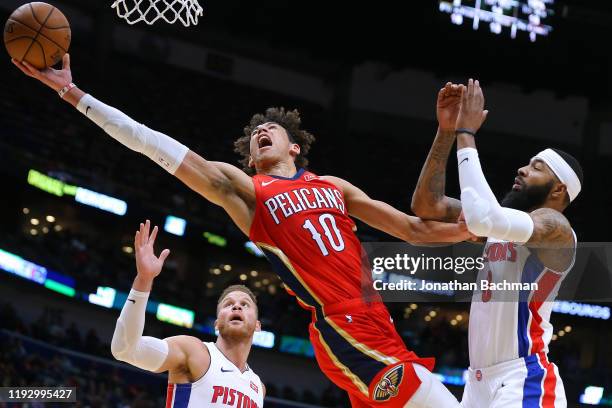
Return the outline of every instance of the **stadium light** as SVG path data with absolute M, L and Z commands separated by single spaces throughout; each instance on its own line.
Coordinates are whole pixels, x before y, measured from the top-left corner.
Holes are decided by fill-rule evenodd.
M 28 261 L 14 254 L 0 249 L 0 268 L 8 273 L 13 274 L 41 285 L 45 286 L 46 288 L 70 297 L 74 297 L 76 293 L 74 281 L 71 277 L 63 275 L 59 273 L 48 270 L 44 267 Z
M 126 202 L 113 197 L 92 191 L 78 186 L 75 197 L 75 201 L 83 204 L 122 216 L 126 214 L 127 210 L 127 204 Z
M 44 285 L 46 288 L 51 290 L 69 297 L 75 297 L 76 292 L 74 288 L 71 287 L 55 281 L 51 279 L 46 279 L 44 283 Z
M 98 287 L 95 294 L 89 294 L 88 299 L 90 303 L 101 306 L 107 308 L 112 308 L 114 303 L 117 292 L 114 288 L 110 287 Z
M 127 204 L 125 201 L 84 188 L 67 184 L 62 181 L 46 175 L 30 168 L 28 175 L 28 184 L 59 197 L 66 195 L 74 196 L 76 202 L 96 208 L 122 216 L 126 214 L 127 210 Z
M 192 310 L 186 309 L 171 305 L 162 303 L 159 303 L 156 314 L 158 320 L 172 324 L 189 328 L 193 327 L 195 313 Z
M 21 277 L 39 284 L 44 284 L 47 277 L 47 269 L 39 265 L 29 262 L 18 256 L 0 249 L 0 268 L 7 272 Z
M 208 232 L 203 232 L 203 236 L 207 241 L 208 243 L 221 247 L 226 247 L 227 245 L 227 239 L 219 235 Z
M 276 335 L 272 332 L 262 330 L 254 333 L 253 340 L 253 345 L 269 349 L 274 347 L 275 339 Z
M 575 302 L 563 301 L 555 301 L 553 307 L 552 312 L 579 316 L 584 317 L 606 320 L 610 320 L 610 307 Z
M 603 397 L 604 391 L 604 387 L 591 386 L 587 386 L 584 391 L 584 392 L 579 398 L 579 402 L 590 405 L 599 405 Z
M 186 226 L 186 220 L 182 218 L 176 217 L 171 215 L 167 215 L 164 226 L 164 230 L 169 233 L 179 236 L 183 236 L 185 232 Z
M 244 244 L 246 251 L 257 257 L 263 257 L 265 256 L 262 250 L 255 244 L 251 241 L 248 241 Z

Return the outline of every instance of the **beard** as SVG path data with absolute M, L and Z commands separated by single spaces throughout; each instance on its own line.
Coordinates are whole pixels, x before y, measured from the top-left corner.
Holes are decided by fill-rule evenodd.
M 501 202 L 501 206 L 515 209 L 521 211 L 529 211 L 542 206 L 545 202 L 554 184 L 552 180 L 550 182 L 544 185 L 532 186 L 526 186 L 519 190 L 512 190 L 506 194 Z

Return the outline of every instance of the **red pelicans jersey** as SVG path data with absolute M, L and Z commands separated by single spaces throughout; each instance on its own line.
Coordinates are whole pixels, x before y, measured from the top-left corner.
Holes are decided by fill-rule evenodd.
M 235 407 L 240 408 L 261 408 L 263 404 L 264 393 L 263 386 L 258 376 L 248 366 L 246 371 L 242 373 L 236 366 L 222 354 L 213 342 L 203 344 L 208 348 L 211 358 L 210 367 L 202 377 L 193 383 L 168 384 L 166 404 L 165 408 Z
M 253 179 L 256 195 L 256 207 L 249 238 L 263 250 L 276 272 L 283 281 L 289 293 L 297 297 L 300 304 L 311 311 L 313 320 L 309 328 L 311 341 L 319 367 L 334 383 L 348 392 L 353 403 L 359 400 L 371 406 L 379 403 L 389 407 L 402 406 L 419 386 L 420 380 L 413 370 L 412 362 L 417 362 L 432 370 L 433 359 L 420 359 L 408 350 L 396 331 L 389 314 L 376 291 L 372 288 L 370 267 L 360 243 L 353 231 L 355 224 L 349 216 L 343 193 L 337 186 L 310 172 L 300 169 L 293 178 L 263 175 L 255 175 Z
M 362 246 L 353 231 L 355 224 L 349 216 L 342 191 L 332 183 L 302 169 L 293 178 L 259 175 L 253 177 L 257 201 L 255 214 L 250 232 L 250 239 L 262 249 L 285 284 L 304 306 L 309 307 L 328 305 L 350 299 L 363 297 L 362 288 L 362 278 L 368 276 L 368 270 L 362 277 Z

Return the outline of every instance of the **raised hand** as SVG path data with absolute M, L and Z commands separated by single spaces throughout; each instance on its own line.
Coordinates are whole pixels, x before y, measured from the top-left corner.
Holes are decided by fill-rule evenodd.
M 488 110 L 484 110 L 484 96 L 478 80 L 469 79 L 467 87 L 462 87 L 461 103 L 456 123 L 456 129 L 468 129 L 474 133 L 478 131 L 488 114 Z
M 20 62 L 14 59 L 11 60 L 14 65 L 18 68 L 26 75 L 40 81 L 52 89 L 56 92 L 72 82 L 72 76 L 70 66 L 70 57 L 68 53 L 63 56 L 62 63 L 62 69 L 58 70 L 48 67 L 42 70 L 39 70 L 28 63 L 26 61 Z
M 439 91 L 437 99 L 436 111 L 440 129 L 444 131 L 454 131 L 461 103 L 462 91 L 465 85 L 459 85 L 447 82 L 445 86 Z
M 140 278 L 152 281 L 161 271 L 165 260 L 170 252 L 168 249 L 164 249 L 161 253 L 159 257 L 155 256 L 154 251 L 154 245 L 158 230 L 157 226 L 154 227 L 150 235 L 149 236 L 150 226 L 150 222 L 148 219 L 145 224 L 140 223 L 140 229 L 136 232 L 134 242 L 135 254 L 138 276 Z

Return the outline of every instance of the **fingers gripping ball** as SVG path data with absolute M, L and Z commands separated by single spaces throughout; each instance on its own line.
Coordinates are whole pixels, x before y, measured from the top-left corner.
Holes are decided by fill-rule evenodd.
M 39 2 L 33 2 L 22 5 L 13 12 L 6 23 L 4 33 L 4 42 L 8 52 L 12 58 L 20 62 L 25 61 L 38 69 L 43 69 L 59 62 L 68 50 L 71 39 L 71 31 L 68 21 L 62 12 L 50 4 Z

